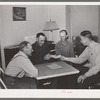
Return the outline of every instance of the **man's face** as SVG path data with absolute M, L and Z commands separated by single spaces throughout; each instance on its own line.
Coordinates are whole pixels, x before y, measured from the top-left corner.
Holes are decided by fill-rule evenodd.
M 40 47 L 41 46 L 44 44 L 45 40 L 45 36 L 40 35 L 37 39 L 37 41 Z
M 87 46 L 87 44 L 88 38 L 86 37 L 80 36 L 82 44 L 85 46 Z
M 26 44 L 28 45 L 24 47 L 24 53 L 28 56 L 32 56 L 33 49 L 32 48 L 31 44 Z
M 60 32 L 60 37 L 61 41 L 65 41 L 68 36 L 68 34 L 67 36 L 65 32 Z

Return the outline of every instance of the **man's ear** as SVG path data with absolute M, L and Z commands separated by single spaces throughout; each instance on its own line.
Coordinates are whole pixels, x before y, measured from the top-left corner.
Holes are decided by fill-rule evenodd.
M 38 38 L 36 38 L 36 41 L 38 41 Z
M 67 35 L 66 38 L 67 39 L 70 37 Z

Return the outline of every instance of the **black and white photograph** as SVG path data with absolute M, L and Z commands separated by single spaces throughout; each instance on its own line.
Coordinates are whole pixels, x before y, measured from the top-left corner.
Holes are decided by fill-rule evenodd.
M 26 19 L 26 8 L 20 7 L 13 7 L 13 21 L 25 21 Z
M 71 94 L 72 92 L 71 90 L 100 90 L 100 5 L 69 5 L 65 4 L 61 5 L 52 4 L 42 5 L 35 4 L 31 5 L 18 4 L 16 5 L 0 5 L 0 45 L 1 51 L 0 56 L 1 54 L 0 65 L 0 87 L 3 91 L 4 89 L 9 90 L 29 90 L 46 90 L 44 91 L 53 90 L 62 90 L 62 94 Z

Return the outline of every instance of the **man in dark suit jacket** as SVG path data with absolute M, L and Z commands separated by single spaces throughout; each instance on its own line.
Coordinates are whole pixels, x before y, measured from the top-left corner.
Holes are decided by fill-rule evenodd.
M 45 37 L 44 33 L 41 32 L 37 34 L 36 37 L 36 41 L 32 46 L 32 47 L 34 51 L 33 55 L 31 59 L 31 60 L 34 64 L 38 64 L 43 63 L 49 60 L 50 58 L 50 53 L 49 55 L 50 50 L 49 45 L 46 41 L 46 35 Z

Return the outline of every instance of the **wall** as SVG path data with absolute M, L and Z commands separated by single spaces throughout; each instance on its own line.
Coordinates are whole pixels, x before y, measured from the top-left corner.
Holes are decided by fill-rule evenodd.
M 55 43 L 59 41 L 59 30 L 64 29 L 66 29 L 66 6 L 62 5 L 49 5 L 48 8 L 48 20 L 49 22 L 51 18 L 52 21 L 56 21 L 57 24 L 60 29 L 58 30 L 53 31 L 53 39 Z M 49 34 L 51 34 L 50 31 L 48 36 L 50 36 L 48 38 L 52 40 L 52 36 Z
M 27 6 L 25 5 L 20 7 L 26 7 L 27 17 L 27 21 L 12 21 L 12 7 L 14 6 L 9 6 L 5 5 L 7 6 L 0 6 L 0 9 L 2 13 L 0 16 L 0 20 L 3 19 L 3 38 L 4 46 L 15 44 L 17 44 L 23 40 L 24 40 L 24 36 L 31 35 L 33 35 L 43 30 L 45 22 L 48 21 L 50 21 L 50 19 L 56 21 L 57 24 L 60 29 L 67 29 L 68 32 L 71 38 L 71 34 L 78 34 L 82 31 L 86 29 L 89 30 L 91 30 L 94 34 L 98 34 L 98 6 L 76 6 L 52 5 L 45 5 L 47 6 L 41 5 Z M 55 43 L 59 41 L 59 30 L 55 30 L 57 31 L 53 31 L 53 39 L 55 42 Z M 50 34 L 52 33 L 48 32 L 45 31 L 45 33 L 49 40 L 52 38 Z
M 100 44 L 100 17 L 98 19 L 98 41 Z M 98 16 L 100 16 L 100 6 L 98 8 L 98 14 L 99 12 Z
M 0 6 L 0 27 L 1 25 L 0 30 L 0 48 L 1 46 L 1 39 L 2 27 L 2 18 L 1 20 L 2 16 L 2 10 Z
M 71 7 L 72 6 L 68 5 L 66 7 L 66 29 L 68 33 L 69 37 L 69 41 L 71 41 Z
M 27 16 L 26 20 L 28 21 L 13 21 L 12 18 L 13 20 L 12 15 L 12 7 L 14 6 L 3 6 L 2 11 L 3 9 L 3 16 L 2 16 L 4 19 L 4 43 L 5 46 L 9 45 L 16 44 L 20 43 L 23 39 L 24 41 L 24 36 L 31 35 L 33 35 L 43 30 L 43 28 L 45 21 L 45 14 L 44 16 L 45 10 L 44 11 L 45 7 L 46 6 L 20 6 L 22 7 L 26 7 Z
M 69 6 L 71 5 L 63 6 L 65 5 L 61 6 L 62 5 L 58 6 L 53 5 L 51 6 L 52 5 L 48 6 L 48 20 L 55 20 L 60 29 L 56 31 L 53 32 L 53 39 L 55 42 L 55 43 L 59 41 L 60 37 L 59 39 L 59 30 L 64 29 L 66 29 L 68 31 L 69 37 L 69 41 L 71 41 L 71 37 L 74 35 L 79 35 L 81 31 L 82 32 L 84 30 L 90 30 L 94 35 L 98 35 L 98 17 L 99 19 L 98 15 L 99 17 L 98 12 L 98 6 L 96 5 L 75 5 Z M 50 38 L 50 35 L 48 35 L 48 38 Z
M 71 6 L 71 31 L 72 35 L 75 34 L 80 34 L 80 32 L 82 32 L 84 30 L 90 30 L 93 34 L 98 35 L 98 6 L 92 6 L 86 5 L 88 6 L 84 5 L 85 6 L 80 5 L 82 6 Z
M 16 7 L 14 4 L 14 6 L 12 5 L 2 5 L 4 6 L 0 6 L 0 21 L 3 21 L 0 23 L 2 27 L 0 27 L 2 32 L 1 31 L 0 34 L 2 33 L 2 52 L 1 50 L 2 58 L 2 65 L 5 70 L 5 61 L 4 54 L 3 50 L 5 46 L 14 45 L 18 44 L 22 41 L 23 41 L 25 36 L 28 36 L 36 34 L 39 32 L 43 31 L 44 26 L 46 21 L 49 21 L 50 19 L 56 21 L 57 25 L 58 23 L 59 28 L 63 29 L 66 28 L 65 13 L 65 6 L 57 6 L 45 5 L 47 6 L 41 5 L 22 5 L 18 6 L 18 4 L 17 7 L 21 7 L 26 7 L 26 21 L 13 21 L 12 12 L 13 12 L 12 9 L 14 7 Z M 56 31 L 54 31 L 54 39 L 55 43 L 58 42 L 59 38 L 58 32 L 60 31 L 58 30 Z M 49 40 L 51 39 L 49 35 L 50 32 L 46 32 L 46 31 L 44 32 Z
M 1 51 L 1 39 L 2 27 L 2 19 L 0 19 L 0 25 L 1 26 L 0 29 L 0 53 Z M 2 12 L 0 8 L 0 18 L 2 17 Z M 1 64 L 1 52 L 0 54 L 0 66 Z
M 26 7 L 27 21 L 13 21 L 12 14 L 12 7 L 17 7 L 15 6 L 7 5 L 3 6 L 5 5 L 1 6 L 0 7 L 0 35 L 2 32 L 2 59 L 3 57 L 2 61 L 4 61 L 3 54 L 3 47 L 10 45 L 17 44 L 24 40 L 24 37 L 28 35 L 33 35 L 37 33 L 42 31 L 44 27 L 46 21 L 50 21 L 50 18 L 52 21 L 56 21 L 57 24 L 60 29 L 55 31 L 53 31 L 53 39 L 56 44 L 58 42 L 60 38 L 59 37 L 59 30 L 64 29 L 65 29 L 68 31 L 70 38 L 69 38 L 71 41 L 71 36 L 74 34 L 78 34 L 82 31 L 87 29 L 88 30 L 92 31 L 94 35 L 95 34 L 98 35 L 98 6 L 81 6 L 73 5 L 75 6 L 66 5 L 68 6 L 62 5 L 28 5 L 19 5 L 22 7 Z M 50 40 L 52 39 L 51 35 L 52 36 L 50 32 L 45 31 L 45 33 L 48 39 Z M 17 6 L 18 8 L 18 5 Z
M 3 31 L 4 29 L 3 36 L 3 40 L 4 46 L 6 46 L 20 43 L 23 39 L 24 41 L 24 37 L 28 35 L 33 35 L 37 33 L 42 31 L 44 27 L 45 22 L 51 20 L 49 19 L 56 21 L 56 22 L 58 25 L 60 29 L 66 29 L 66 23 L 65 19 L 66 21 L 65 13 L 66 15 L 65 11 L 65 9 L 66 11 L 65 6 L 57 6 L 53 5 L 55 6 L 50 5 L 46 6 L 42 5 L 27 6 L 25 5 L 20 7 L 26 7 L 26 14 L 27 12 L 26 20 L 28 21 L 13 21 L 12 14 L 12 7 L 17 7 L 15 6 L 10 6 L 12 5 L 8 6 L 7 5 L 5 6 L 0 7 L 2 8 L 2 17 L 0 17 L 4 19 L 3 22 L 4 26 L 3 24 Z M 54 41 L 57 42 L 58 42 L 59 38 L 59 30 L 53 32 Z M 49 32 L 44 32 L 49 40 L 51 40 L 51 38 L 48 33 L 51 33 Z M 19 7 L 21 6 L 16 6 Z
M 45 21 L 45 14 L 44 14 L 46 10 L 45 11 L 46 7 L 45 9 L 46 6 L 20 6 L 22 7 L 26 7 L 27 16 L 27 20 L 26 18 L 27 21 L 13 21 L 12 18 L 13 20 L 12 15 L 12 7 L 16 7 L 15 6 L 11 6 L 11 5 L 9 6 L 0 6 L 0 21 L 3 21 L 0 24 L 2 23 L 2 25 L 1 25 L 2 27 L 0 27 L 2 31 L 3 32 L 0 32 L 2 36 L 2 40 L 1 42 L 2 46 L 1 47 L 2 63 L 3 68 L 5 71 L 5 61 L 4 50 L 3 50 L 5 46 L 13 45 L 18 44 L 22 41 L 23 41 L 25 36 L 29 35 L 33 35 L 37 33 L 42 31 L 43 29 L 43 28 Z

